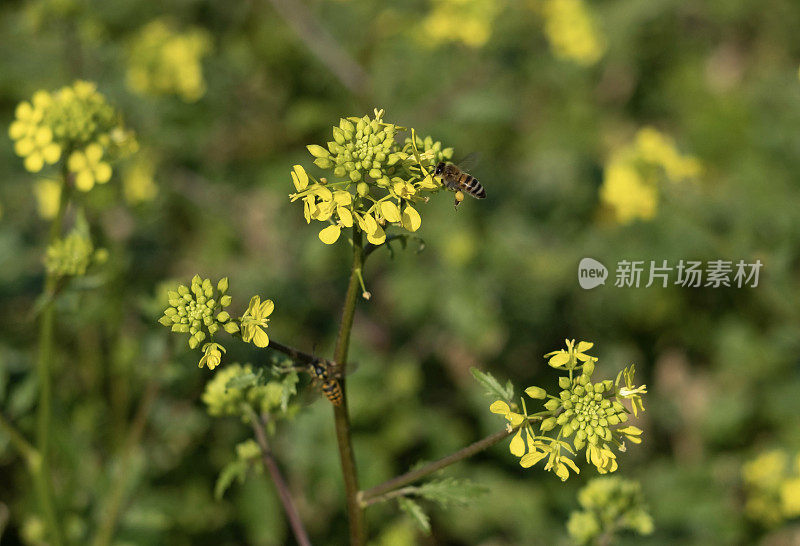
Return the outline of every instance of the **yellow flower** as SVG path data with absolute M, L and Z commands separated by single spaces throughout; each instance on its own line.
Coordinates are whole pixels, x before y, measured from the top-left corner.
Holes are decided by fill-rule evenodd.
M 129 203 L 136 204 L 153 200 L 157 194 L 158 188 L 154 180 L 155 164 L 152 159 L 144 155 L 140 155 L 137 159 L 125 169 L 122 179 L 124 196 Z
M 68 160 L 68 167 L 71 172 L 75 174 L 75 185 L 79 190 L 87 192 L 92 189 L 95 183 L 102 184 L 107 182 L 111 179 L 112 171 L 111 166 L 107 163 L 103 161 L 103 148 L 98 144 L 94 143 L 88 145 L 84 151 L 76 151 L 71 154 Z
M 55 218 L 60 204 L 60 184 L 54 180 L 46 179 L 41 179 L 34 186 L 34 193 L 37 203 L 37 210 L 41 218 L 49 220 Z
M 263 329 L 267 327 L 269 320 L 267 318 L 272 312 L 274 308 L 274 303 L 270 300 L 261 301 L 260 296 L 255 295 L 251 299 L 248 308 L 241 320 L 241 325 L 242 339 L 246 342 L 252 342 L 258 347 L 267 347 L 269 343 L 269 337 Z
M 793 478 L 785 481 L 781 486 L 780 492 L 781 508 L 784 515 L 789 518 L 792 518 L 800 515 L 800 478 Z
M 548 364 L 557 369 L 570 363 L 570 367 L 574 367 L 577 361 L 585 362 L 593 358 L 589 355 L 585 353 L 593 347 L 593 343 L 584 341 L 581 341 L 575 344 L 575 340 L 566 340 L 565 341 L 568 350 L 560 350 L 551 352 L 544 355 L 544 358 L 549 358 Z
M 508 420 L 512 427 L 517 427 L 525 421 L 525 416 L 519 413 L 512 412 L 510 407 L 505 401 L 498 400 L 491 404 L 489 409 L 493 413 L 503 415 Z
M 638 411 L 644 411 L 644 409 L 641 395 L 647 393 L 646 385 L 636 386 L 633 382 L 635 371 L 635 365 L 631 365 L 620 372 L 615 381 L 615 386 L 619 387 L 620 380 L 624 378 L 625 385 L 619 389 L 619 396 L 630 400 L 633 413 L 638 417 Z M 631 429 L 636 427 L 627 427 Z
M 586 4 L 581 0 L 545 0 L 542 10 L 545 21 L 545 33 L 553 51 L 558 56 L 586 66 L 595 64 L 605 53 L 606 47 L 604 38 L 599 32 Z
M 226 352 L 225 348 L 221 345 L 216 343 L 206 343 L 203 347 L 204 356 L 200 360 L 198 365 L 201 369 L 204 365 L 211 371 L 221 363 L 222 354 Z
M 42 91 L 35 94 L 32 103 L 23 102 L 18 105 L 15 112 L 16 120 L 9 126 L 9 135 L 15 142 L 15 154 L 25 158 L 24 165 L 29 172 L 39 172 L 45 164 L 54 164 L 61 158 L 61 147 L 53 141 L 54 137 L 51 127 L 42 124 L 45 110 L 52 100 L 48 93 Z

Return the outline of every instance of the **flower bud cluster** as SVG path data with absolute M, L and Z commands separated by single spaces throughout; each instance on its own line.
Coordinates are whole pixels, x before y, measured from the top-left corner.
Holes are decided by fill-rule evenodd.
M 193 350 L 208 337 L 213 337 L 221 328 L 230 333 L 239 332 L 239 326 L 224 309 L 230 305 L 231 297 L 226 294 L 228 287 L 228 281 L 226 277 L 218 281 L 216 290 L 209 279 L 203 279 L 196 275 L 192 280 L 189 286 L 181 285 L 174 291 L 168 292 L 169 306 L 159 320 L 162 325 L 171 327 L 172 331 L 189 334 L 189 345 Z M 212 370 L 219 362 L 223 350 L 219 344 L 209 343 L 203 347 L 205 361 L 201 360 L 201 366 L 206 362 Z
M 47 248 L 44 260 L 45 267 L 48 274 L 58 277 L 75 276 L 84 276 L 90 266 L 104 263 L 108 257 L 107 249 L 95 249 L 89 233 L 88 223 L 83 215 L 79 213 L 75 226 L 68 235 L 55 241 Z
M 597 359 L 585 353 L 592 347 L 593 343 L 566 340 L 567 349 L 553 352 L 545 355 L 552 367 L 565 370 L 569 374 L 559 378 L 559 396 L 549 396 L 543 388 L 532 386 L 524 391 L 528 397 L 537 400 L 548 399 L 544 404 L 545 410 L 529 416 L 522 399 L 522 414 L 500 399 L 490 406 L 490 411 L 505 416 L 516 433 L 510 445 L 510 452 L 520 458 L 520 465 L 527 468 L 547 458 L 545 469 L 554 471 L 563 481 L 568 478 L 570 469 L 577 473 L 578 469 L 573 460 L 563 452 L 573 454 L 585 449 L 586 460 L 602 474 L 617 470 L 616 454 L 611 449 L 625 450 L 625 440 L 638 444 L 643 431 L 633 426 L 621 426 L 628 420 L 629 410 L 621 402 L 626 399 L 630 401 L 634 412 L 643 409 L 641 394 L 646 393 L 646 386 L 633 386 L 633 367 L 621 371 L 615 382 L 608 380 L 591 382 Z M 534 431 L 532 420 L 541 420 L 538 433 Z M 624 386 L 619 385 L 623 376 L 626 382 Z M 551 435 L 536 435 L 547 432 Z
M 594 478 L 579 492 L 578 499 L 582 510 L 572 512 L 567 524 L 568 533 L 579 544 L 593 544 L 601 538 L 612 539 L 614 534 L 622 530 L 630 530 L 642 535 L 650 535 L 654 529 L 653 521 L 644 502 L 641 486 L 639 482 L 615 477 Z
M 391 224 L 413 233 L 421 226 L 421 217 L 414 204 L 428 200 L 427 194 L 441 190 L 441 184 L 430 175 L 430 168 L 436 161 L 452 157 L 452 148 L 443 149 L 441 143 L 435 143 L 430 139 L 407 139 L 402 146 L 397 139 L 398 134 L 405 129 L 383 121 L 383 110 L 375 110 L 373 119 L 368 116 L 344 118 L 332 129 L 333 139 L 326 146 L 312 145 L 307 147 L 318 167 L 332 172 L 333 180 L 322 178 L 316 180 L 300 165 L 294 165 L 291 175 L 296 192 L 290 195 L 291 201 L 302 200 L 306 221 L 316 220 L 328 224 L 318 235 L 326 245 L 337 241 L 343 228 L 357 227 L 371 244 L 382 244 L 386 238 L 385 227 Z M 421 154 L 417 142 L 425 146 Z

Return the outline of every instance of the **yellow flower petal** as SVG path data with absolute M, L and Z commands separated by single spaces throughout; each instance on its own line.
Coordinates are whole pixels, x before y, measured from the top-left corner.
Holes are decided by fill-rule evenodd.
M 345 227 L 352 227 L 353 223 L 353 218 L 351 212 L 346 208 L 341 206 L 337 208 L 337 214 L 339 218 L 340 223 Z
M 269 339 L 267 334 L 263 329 L 259 327 L 255 327 L 254 332 L 253 343 L 258 347 L 262 348 L 267 347 L 269 343 Z
M 509 446 L 510 452 L 517 457 L 521 457 L 525 452 L 525 443 L 522 437 L 522 431 L 520 428 L 512 440 Z
M 87 161 L 85 155 L 79 151 L 75 151 L 69 156 L 68 161 L 68 166 L 69 170 L 73 172 L 77 172 L 85 170 L 87 166 Z
M 542 452 L 531 452 L 523 456 L 520 461 L 520 465 L 525 468 L 528 468 L 534 465 L 540 461 L 549 454 L 544 451 Z
M 403 211 L 402 217 L 402 221 L 403 227 L 409 231 L 414 232 L 420 228 L 421 224 L 421 218 L 418 212 L 412 207 L 408 204 Z
M 558 368 L 568 363 L 569 361 L 569 355 L 565 351 L 561 351 L 553 357 L 551 357 L 548 363 L 550 366 Z
M 83 170 L 76 174 L 75 181 L 75 186 L 80 190 L 86 192 L 90 191 L 94 185 L 95 180 L 90 170 Z
M 367 238 L 368 242 L 375 245 L 379 245 L 384 243 L 386 238 L 385 232 L 381 226 L 375 222 L 375 229 L 371 232 L 367 232 Z
M 103 184 L 109 181 L 112 175 L 112 168 L 108 163 L 102 162 L 95 167 L 94 172 L 95 178 L 98 183 Z
M 401 221 L 401 216 L 400 211 L 397 205 L 390 201 L 384 201 L 380 203 L 380 207 L 381 213 L 386 220 L 393 223 Z
M 88 162 L 91 164 L 95 164 L 99 163 L 103 155 L 103 148 L 99 144 L 93 143 L 87 146 L 84 152 Z
M 508 414 L 510 411 L 510 407 L 505 401 L 497 400 L 491 404 L 489 408 L 492 413 L 504 415 Z
M 60 159 L 61 155 L 61 147 L 55 143 L 51 143 L 42 149 L 42 153 L 44 158 L 47 163 L 52 164 L 56 163 Z
M 319 232 L 319 237 L 322 242 L 326 244 L 331 244 L 335 243 L 338 239 L 341 232 L 341 228 L 337 225 L 332 225 L 325 228 Z
M 269 316 L 273 312 L 274 308 L 274 302 L 271 300 L 265 300 L 259 307 L 259 318 L 265 318 Z
M 308 176 L 304 169 L 301 165 L 294 165 L 291 174 L 295 188 L 299 191 L 304 190 L 308 185 Z
M 40 171 L 44 165 L 44 158 L 41 154 L 37 152 L 33 152 L 25 158 L 24 163 L 25 168 L 30 172 L 34 173 Z

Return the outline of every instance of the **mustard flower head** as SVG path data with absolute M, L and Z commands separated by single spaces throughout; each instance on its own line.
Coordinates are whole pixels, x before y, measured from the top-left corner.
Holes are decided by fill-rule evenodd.
M 218 281 L 216 290 L 209 279 L 203 279 L 196 275 L 191 281 L 190 286 L 180 285 L 177 290 L 168 292 L 169 306 L 159 320 L 162 325 L 171 327 L 172 331 L 189 334 L 189 347 L 194 349 L 209 336 L 214 336 L 221 328 L 230 333 L 237 333 L 239 328 L 224 308 L 230 305 L 231 297 L 226 294 L 228 287 L 228 281 L 226 277 Z M 216 352 L 220 347 L 216 344 L 207 344 L 204 349 L 205 361 L 201 361 L 201 366 L 207 364 L 211 369 L 219 363 L 216 359 Z
M 320 231 L 319 237 L 326 245 L 338 241 L 342 228 L 358 227 L 372 244 L 381 245 L 386 239 L 385 227 L 392 225 L 410 232 L 418 231 L 422 219 L 416 208 L 417 203 L 428 201 L 428 195 L 441 189 L 441 184 L 428 173 L 435 160 L 452 158 L 452 150 L 434 142 L 430 138 L 419 140 L 412 129 L 413 138 L 400 143 L 396 137 L 404 128 L 383 121 L 383 110 L 375 110 L 374 116 L 343 118 L 332 130 L 333 139 L 326 146 L 312 145 L 307 147 L 317 167 L 331 171 L 333 179 L 322 178 L 314 179 L 301 165 L 295 165 L 290 174 L 296 191 L 289 196 L 293 202 L 299 200 L 303 202 L 305 220 L 309 223 L 314 220 L 330 224 Z M 429 145 L 421 150 L 417 142 Z
M 211 50 L 211 39 L 207 32 L 197 28 L 189 29 L 184 32 L 179 32 L 167 21 L 159 19 L 149 23 L 140 30 L 132 42 L 129 49 L 127 76 L 127 84 L 134 91 L 141 94 L 160 95 L 176 95 L 186 102 L 195 102 L 205 94 L 206 84 L 203 75 L 202 60 Z
M 606 42 L 585 0 L 544 0 L 541 4 L 541 10 L 545 25 L 545 34 L 552 49 L 556 56 L 584 66 L 589 66 L 598 62 L 606 52 Z
M 242 339 L 246 342 L 251 342 L 258 347 L 263 348 L 269 346 L 269 337 L 265 331 L 269 322 L 268 318 L 274 309 L 274 303 L 270 300 L 261 301 L 260 296 L 256 295 L 251 298 L 248 308 L 244 315 L 240 318 Z
M 585 353 L 593 347 L 591 343 L 566 340 L 566 349 L 545 354 L 550 366 L 568 373 L 559 378 L 560 391 L 557 396 L 549 395 L 542 387 L 532 386 L 525 390 L 526 397 L 535 400 L 546 400 L 543 411 L 529 415 L 523 398 L 519 407 L 502 400 L 493 401 L 489 411 L 505 416 L 511 431 L 515 433 L 509 447 L 512 454 L 520 458 L 520 465 L 526 468 L 545 460 L 545 470 L 551 470 L 564 481 L 569 477 L 569 471 L 580 472 L 572 457 L 584 449 L 586 460 L 602 474 L 615 471 L 618 467 L 614 449 L 624 451 L 626 441 L 636 444 L 640 443 L 642 430 L 633 426 L 623 426 L 630 412 L 621 402 L 628 399 L 635 410 L 643 410 L 641 396 L 647 389 L 633 384 L 633 367 L 624 369 L 616 383 L 610 380 L 591 382 L 597 359 Z M 625 385 L 620 385 L 620 377 L 625 377 Z M 538 421 L 538 431 L 534 429 L 534 421 Z M 504 391 L 495 389 L 499 393 Z
M 124 128 L 117 113 L 97 90 L 95 84 L 77 80 L 73 85 L 64 87 L 52 93 L 43 90 L 35 93 L 30 102 L 24 101 L 17 106 L 14 121 L 9 128 L 9 135 L 15 142 L 15 152 L 24 159 L 25 168 L 31 172 L 40 172 L 45 165 L 54 165 L 67 154 L 67 166 L 74 175 L 76 186 L 86 192 L 97 183 L 107 182 L 111 176 L 111 162 L 136 150 L 137 145 L 131 132 Z
M 627 530 L 635 532 L 641 535 L 650 535 L 654 529 L 653 521 L 644 502 L 640 482 L 614 477 L 599 477 L 591 480 L 578 494 L 578 500 L 582 510 L 572 512 L 567 523 L 567 528 L 570 535 L 578 544 L 593 544 L 603 537 L 609 542 L 616 532 Z
M 789 519 L 800 517 L 800 454 L 791 454 L 781 448 L 762 452 L 742 466 L 742 475 L 746 497 L 744 511 L 748 517 L 766 527 L 774 527 Z
M 659 189 L 667 183 L 674 184 L 695 180 L 702 174 L 702 166 L 698 159 L 692 156 L 680 153 L 673 139 L 651 127 L 644 127 L 638 131 L 632 142 L 627 144 L 613 152 L 605 168 L 603 183 L 600 190 L 601 200 L 613 210 L 616 221 L 625 224 L 637 219 L 650 220 L 656 215 L 659 198 Z
M 494 21 L 502 8 L 502 4 L 492 0 L 474 0 L 467 2 L 460 0 L 436 0 L 432 5 L 431 11 L 421 19 L 418 27 L 414 28 L 415 35 L 423 39 L 425 45 L 434 46 L 450 43 L 461 43 L 467 46 L 476 48 L 485 45 L 490 38 Z

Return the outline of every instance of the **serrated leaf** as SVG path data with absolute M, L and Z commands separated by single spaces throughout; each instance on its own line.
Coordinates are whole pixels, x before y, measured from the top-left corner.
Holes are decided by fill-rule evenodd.
M 498 397 L 509 402 L 513 397 L 513 384 L 509 381 L 505 388 L 489 373 L 485 373 L 473 367 L 470 370 L 473 376 L 486 390 L 486 394 L 493 397 Z
M 418 489 L 418 494 L 428 500 L 438 503 L 441 507 L 446 508 L 452 506 L 461 506 L 465 505 L 474 499 L 488 492 L 488 489 L 469 480 L 461 480 L 453 478 L 446 478 L 438 480 L 434 480 L 421 485 Z
M 297 394 L 297 389 L 296 387 L 299 380 L 298 375 L 296 371 L 289 372 L 281 382 L 282 387 L 281 398 L 281 409 L 284 413 L 287 411 L 289 402 L 291 397 Z
M 414 501 L 406 497 L 398 497 L 398 506 L 411 517 L 423 532 L 429 534 L 431 530 L 429 518 L 420 505 Z
M 240 483 L 244 482 L 248 467 L 247 461 L 241 460 L 236 460 L 223 467 L 216 481 L 214 491 L 214 496 L 216 500 L 220 500 L 231 485 L 236 480 Z
M 254 373 L 244 373 L 231 378 L 226 384 L 226 389 L 242 389 L 254 386 L 256 386 L 258 382 L 258 375 Z

